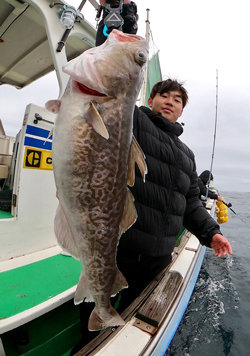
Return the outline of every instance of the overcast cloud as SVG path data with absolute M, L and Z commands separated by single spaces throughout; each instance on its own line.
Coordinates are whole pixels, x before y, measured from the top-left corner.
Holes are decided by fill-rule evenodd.
M 184 132 L 181 138 L 195 153 L 198 173 L 210 168 L 214 133 L 216 93 L 216 68 L 219 73 L 218 121 L 213 171 L 216 187 L 222 191 L 250 191 L 250 141 L 249 137 L 250 129 L 250 52 L 249 39 L 250 29 L 249 14 L 250 6 L 248 0 L 229 1 L 225 0 L 211 0 L 206 2 L 199 0 L 180 0 L 175 2 L 167 0 L 136 0 L 140 17 L 138 34 L 144 36 L 145 30 L 146 8 L 150 8 L 150 22 L 155 44 L 160 51 L 160 56 L 163 78 L 175 78 L 184 82 L 189 94 L 189 102 L 180 120 L 185 123 Z M 33 84 L 22 90 L 17 90 L 8 86 L 0 86 L 0 117 L 8 135 L 15 136 L 21 126 L 23 116 L 26 104 L 31 102 L 42 106 L 48 99 L 57 98 L 58 88 L 55 75 L 51 74 L 41 80 L 39 85 Z M 82 11 L 86 19 L 94 24 L 95 13 L 87 3 Z M 77 7 L 81 1 L 67 1 Z

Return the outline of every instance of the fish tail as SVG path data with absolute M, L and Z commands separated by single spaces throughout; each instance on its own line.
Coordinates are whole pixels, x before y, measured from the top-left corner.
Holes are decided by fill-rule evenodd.
M 101 317 L 97 312 L 95 307 L 90 316 L 88 324 L 88 328 L 90 331 L 94 331 L 103 329 L 109 327 L 121 326 L 126 325 L 124 321 L 114 308 L 110 306 L 109 310 L 105 312 L 105 317 Z

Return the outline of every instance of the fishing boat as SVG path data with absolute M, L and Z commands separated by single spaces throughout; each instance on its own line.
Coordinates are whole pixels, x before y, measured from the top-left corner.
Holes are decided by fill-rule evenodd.
M 4 125 L 0 122 L 0 317 L 0 356 L 17 355 L 69 355 L 73 346 L 82 338 L 79 317 L 79 307 L 73 305 L 73 297 L 81 268 L 80 263 L 70 256 L 64 254 L 54 238 L 53 221 L 57 204 L 52 161 L 52 140 L 50 133 L 56 116 L 49 112 L 45 108 L 32 103 L 24 103 L 25 113 L 16 138 L 5 135 Z M 80 10 L 86 1 L 82 1 L 77 10 L 63 1 L 55 2 L 48 0 L 1 0 L 0 8 L 0 85 L 8 84 L 21 89 L 53 70 L 56 71 L 59 88 L 59 97 L 63 94 L 68 78 L 62 71 L 62 66 L 70 60 L 95 45 L 96 30 L 81 14 Z M 153 280 L 140 296 L 123 312 L 122 316 L 126 322 L 125 326 L 106 330 L 82 348 L 78 355 L 163 355 L 168 346 L 181 320 L 190 298 L 205 254 L 205 249 L 190 232 L 183 230 L 178 238 L 171 265 Z M 214 212 L 214 201 L 208 199 L 207 206 L 212 215 Z M 149 65 L 148 75 L 150 79 L 150 66 L 154 67 L 158 60 L 155 55 Z M 96 1 L 91 0 L 92 5 L 98 6 Z

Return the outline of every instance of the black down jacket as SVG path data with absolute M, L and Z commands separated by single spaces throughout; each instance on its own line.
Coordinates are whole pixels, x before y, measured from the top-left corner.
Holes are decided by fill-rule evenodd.
M 206 197 L 206 194 L 209 198 L 218 200 L 218 195 L 215 193 L 209 190 L 207 191 L 206 185 L 209 180 L 210 172 L 211 171 L 206 170 L 202 172 L 198 178 L 198 184 L 200 191 L 199 198 L 202 195 Z M 213 180 L 213 176 L 211 173 L 211 180 Z
M 119 250 L 127 252 L 131 251 L 150 256 L 163 256 L 171 253 L 175 245 L 177 236 L 183 225 L 190 231 L 195 234 L 202 244 L 209 246 L 213 235 L 220 232 L 218 225 L 203 206 L 199 198 L 199 192 L 195 162 L 193 153 L 178 137 L 183 131 L 182 126 L 178 123 L 173 124 L 163 118 L 160 114 L 156 114 L 146 107 L 136 108 L 134 114 L 134 134 L 146 156 L 146 161 L 148 168 L 145 184 L 137 167 L 135 185 L 131 188 L 135 201 L 138 217 L 134 225 L 125 233 L 121 237 L 119 244 Z

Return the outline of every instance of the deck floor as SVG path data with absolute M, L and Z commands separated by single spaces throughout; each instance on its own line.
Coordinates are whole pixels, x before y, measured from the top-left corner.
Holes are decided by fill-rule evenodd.
M 14 218 L 13 217 L 11 213 L 6 211 L 0 210 L 0 219 Z
M 33 263 L 11 270 L 3 272 L 0 275 L 1 294 L 0 301 L 0 320 L 10 317 L 33 307 L 52 298 L 77 284 L 80 274 L 81 267 L 80 262 L 71 257 L 59 254 L 34 263 Z

